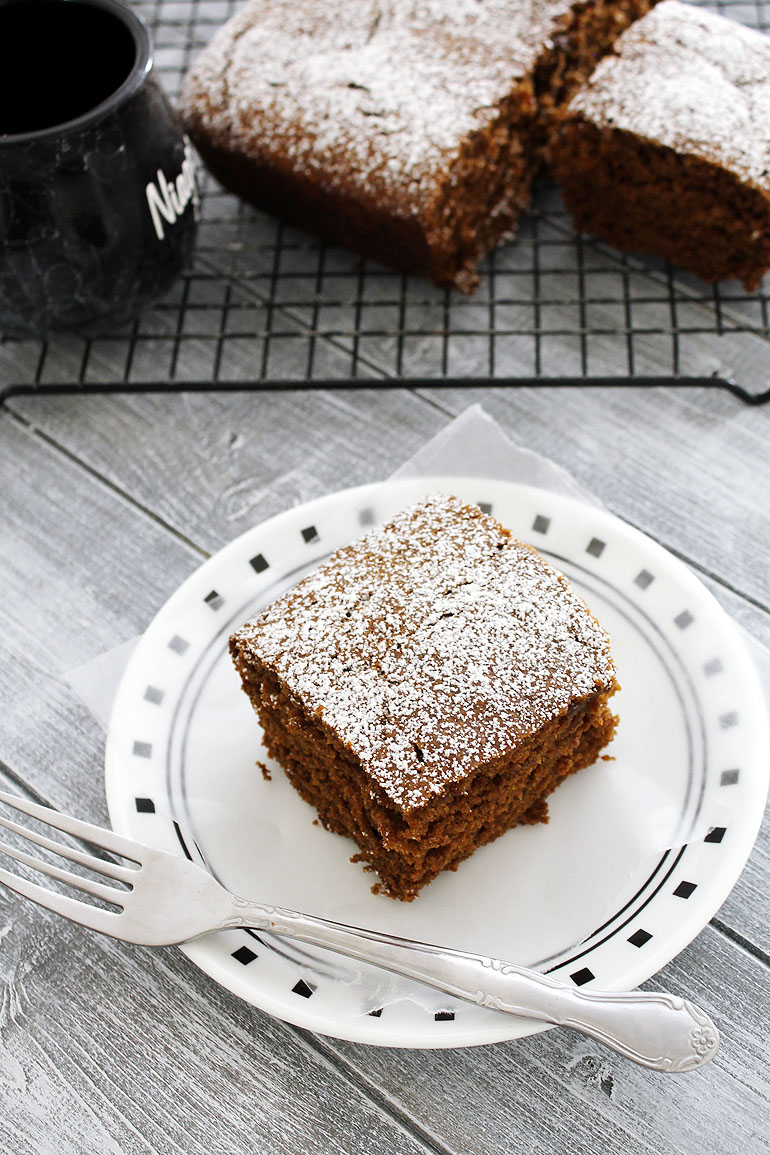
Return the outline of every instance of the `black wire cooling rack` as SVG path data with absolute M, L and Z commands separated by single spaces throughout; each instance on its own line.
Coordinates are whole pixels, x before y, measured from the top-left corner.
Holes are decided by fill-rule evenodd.
M 131 326 L 92 340 L 64 334 L 43 342 L 0 340 L 0 382 L 3 394 L 51 389 L 240 388 L 457 382 L 475 384 L 545 381 L 636 384 L 708 382 L 723 385 L 754 403 L 770 399 L 770 276 L 753 296 L 733 282 L 710 286 L 661 262 L 622 255 L 575 233 L 554 185 L 541 182 L 515 240 L 498 248 L 482 265 L 482 287 L 470 298 L 388 270 L 320 242 L 242 204 L 201 171 L 202 198 L 200 231 L 192 265 L 170 293 Z M 238 6 L 238 0 L 140 0 L 134 4 L 153 30 L 156 70 L 172 99 L 193 56 Z M 770 28 L 770 0 L 718 0 L 703 5 L 765 32 Z

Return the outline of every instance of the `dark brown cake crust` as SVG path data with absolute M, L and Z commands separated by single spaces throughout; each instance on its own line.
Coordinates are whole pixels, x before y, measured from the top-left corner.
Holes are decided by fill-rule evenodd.
M 733 277 L 741 280 L 747 292 L 756 289 L 770 265 L 770 39 L 722 17 L 672 0 L 666 0 L 619 39 L 615 55 L 607 57 L 569 106 L 559 132 L 551 144 L 551 164 L 577 228 L 622 250 L 661 256 L 711 282 Z
M 296 791 L 316 809 L 326 829 L 352 838 L 361 849 L 354 859 L 366 862 L 380 878 L 384 892 L 408 902 L 443 870 L 453 870 L 479 848 L 517 825 L 548 821 L 547 797 L 568 775 L 593 764 L 614 733 L 617 720 L 606 705 L 606 694 L 578 704 L 521 744 L 515 755 L 494 759 L 407 816 L 379 789 L 372 790 L 349 751 L 295 701 L 283 685 L 265 672 L 248 671 L 236 660 L 245 688 L 262 722 L 266 750 L 285 770 Z
M 387 893 L 409 901 L 442 870 L 453 869 L 479 847 L 517 824 L 547 820 L 547 797 L 566 776 L 594 762 L 613 734 L 616 722 L 606 703 L 617 687 L 606 636 L 560 574 L 478 509 L 436 496 L 334 556 L 318 571 L 232 637 L 231 651 L 245 690 L 259 716 L 268 754 L 282 765 L 295 788 L 316 809 L 326 828 L 352 837 Z
M 477 262 L 503 238 L 512 234 L 529 198 L 550 113 L 587 75 L 625 26 L 648 9 L 655 0 L 534 0 L 527 4 L 490 0 L 482 5 L 461 0 L 446 0 L 445 9 L 411 0 L 393 0 L 386 10 L 372 0 L 351 6 L 338 0 L 252 0 L 218 33 L 186 77 L 179 102 L 183 120 L 207 167 L 226 188 L 253 204 L 315 234 L 397 268 L 422 274 L 437 283 L 471 291 L 478 285 Z

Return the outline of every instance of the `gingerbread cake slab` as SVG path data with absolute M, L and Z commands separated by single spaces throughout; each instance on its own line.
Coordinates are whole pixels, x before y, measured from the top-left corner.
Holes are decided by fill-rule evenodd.
M 559 131 L 551 143 L 551 165 L 578 228 L 621 249 L 661 256 L 710 282 L 738 277 L 748 292 L 756 289 L 770 265 L 770 38 L 716 14 L 673 0 L 665 0 L 619 38 L 614 54 L 606 57 L 570 102 Z
M 391 266 L 425 275 L 436 283 L 470 291 L 478 285 L 478 261 L 504 237 L 511 235 L 529 198 L 531 183 L 540 163 L 544 118 L 584 79 L 623 29 L 655 0 L 391 0 L 386 5 L 374 0 L 250 0 L 219 30 L 186 76 L 178 103 L 185 125 L 207 166 L 225 187 L 253 204 L 303 228 Z
M 607 702 L 618 687 L 607 636 L 563 577 L 530 547 L 514 539 L 496 520 L 450 496 L 434 495 L 335 553 L 319 568 L 233 635 L 230 650 L 263 729 L 265 746 L 328 829 L 350 836 L 388 894 L 411 901 L 425 884 L 513 826 L 547 819 L 547 797 L 565 777 L 593 763 L 614 734 L 616 720 Z

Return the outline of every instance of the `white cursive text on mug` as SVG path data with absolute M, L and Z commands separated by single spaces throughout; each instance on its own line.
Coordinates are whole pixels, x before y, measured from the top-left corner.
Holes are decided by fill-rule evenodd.
M 180 173 L 170 183 L 161 170 L 157 171 L 157 183 L 151 180 L 146 186 L 146 196 L 155 231 L 159 240 L 163 240 L 165 236 L 163 220 L 172 225 L 183 214 L 189 202 L 193 202 L 195 216 L 197 220 L 199 201 L 194 160 L 190 140 L 185 136 L 184 156 Z

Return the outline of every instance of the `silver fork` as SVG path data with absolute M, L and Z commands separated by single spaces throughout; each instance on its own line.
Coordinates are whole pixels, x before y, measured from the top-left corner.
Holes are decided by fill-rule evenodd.
M 178 945 L 219 929 L 247 927 L 289 936 L 422 982 L 450 995 L 484 1007 L 549 1024 L 569 1027 L 588 1035 L 642 1066 L 665 1072 L 691 1071 L 712 1059 L 720 1042 L 716 1027 L 704 1012 L 678 996 L 657 992 L 587 992 L 575 990 L 546 975 L 501 960 L 349 926 L 283 908 L 251 902 L 230 893 L 198 864 L 1 791 L 0 801 L 12 808 L 125 861 L 119 863 L 99 857 L 36 832 L 0 814 L 1 827 L 98 875 L 106 881 L 85 877 L 2 841 L 1 853 L 117 908 L 110 911 L 56 891 L 0 868 L 0 881 L 18 893 L 83 926 L 124 941 L 151 946 Z

